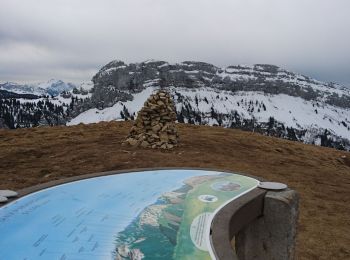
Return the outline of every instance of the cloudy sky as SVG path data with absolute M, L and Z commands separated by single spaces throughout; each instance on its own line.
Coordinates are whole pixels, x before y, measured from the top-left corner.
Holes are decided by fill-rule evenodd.
M 101 66 L 114 59 L 119 59 L 129 62 L 140 62 L 151 58 L 175 62 L 190 60 L 204 61 L 220 66 L 263 63 L 274 64 L 321 80 L 338 82 L 350 86 L 350 0 L 345 0 L 0 0 L 0 81 L 35 82 L 56 78 L 74 82 L 88 81 Z

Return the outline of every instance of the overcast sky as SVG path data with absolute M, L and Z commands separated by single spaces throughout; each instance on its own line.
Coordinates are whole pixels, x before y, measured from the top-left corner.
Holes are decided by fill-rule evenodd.
M 263 63 L 272 64 L 326 81 L 332 81 L 350 85 L 350 0 L 152 0 L 0 0 L 0 81 L 30 82 L 45 81 L 52 78 L 75 82 L 88 81 L 100 68 L 111 60 L 118 59 L 128 62 L 140 62 L 151 58 L 175 62 L 187 60 L 205 61 L 220 66 Z

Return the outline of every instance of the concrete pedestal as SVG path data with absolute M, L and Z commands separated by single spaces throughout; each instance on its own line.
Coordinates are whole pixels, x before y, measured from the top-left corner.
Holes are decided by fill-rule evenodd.
M 295 252 L 298 214 L 299 212 L 298 208 L 299 198 L 296 192 L 290 189 L 278 192 L 272 191 L 268 191 L 264 199 L 264 203 L 263 216 L 253 221 L 236 235 L 236 252 L 239 260 L 290 260 L 295 258 Z

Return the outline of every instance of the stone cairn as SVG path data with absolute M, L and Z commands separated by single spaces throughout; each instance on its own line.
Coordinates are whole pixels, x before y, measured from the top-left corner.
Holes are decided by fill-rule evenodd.
M 165 91 L 161 90 L 156 93 L 151 95 L 144 104 L 144 106 L 138 114 L 137 118 L 127 138 L 124 143 L 134 146 L 148 147 L 153 148 L 172 149 L 178 142 L 178 135 L 175 123 L 176 118 L 175 107 L 173 102 L 172 102 L 170 94 Z

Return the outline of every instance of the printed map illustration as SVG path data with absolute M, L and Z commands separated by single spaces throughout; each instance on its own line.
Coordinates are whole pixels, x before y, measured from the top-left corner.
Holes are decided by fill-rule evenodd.
M 259 185 L 257 180 L 241 175 L 221 172 L 197 170 L 155 170 L 105 176 L 68 183 L 50 188 L 31 194 L 0 208 L 0 260 L 17 259 L 76 259 L 117 259 L 214 259 L 209 238 L 211 220 L 217 211 L 229 202 Z

